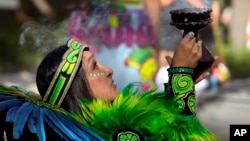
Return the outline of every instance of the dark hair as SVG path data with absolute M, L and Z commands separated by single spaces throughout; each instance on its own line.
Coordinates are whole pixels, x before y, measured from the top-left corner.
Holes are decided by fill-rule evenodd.
M 43 60 L 40 64 L 37 70 L 36 79 L 38 90 L 43 98 L 51 82 L 56 71 L 62 60 L 64 54 L 67 50 L 69 48 L 65 45 L 64 45 L 50 52 Z M 88 88 L 88 84 L 86 81 L 86 77 L 83 69 L 82 68 L 82 63 L 80 63 L 80 65 L 78 69 L 75 77 L 72 82 L 71 86 L 69 88 L 68 92 L 65 97 L 60 107 L 68 111 L 72 111 L 77 113 L 80 114 L 81 110 L 79 106 L 78 101 L 79 99 L 83 100 L 88 99 L 92 99 L 92 97 Z

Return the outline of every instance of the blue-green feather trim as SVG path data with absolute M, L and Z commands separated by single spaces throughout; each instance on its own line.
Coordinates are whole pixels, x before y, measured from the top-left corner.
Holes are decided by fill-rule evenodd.
M 70 113 L 64 110 L 51 105 L 41 101 L 40 95 L 33 92 L 29 92 L 19 87 L 10 87 L 0 84 L 0 113 L 6 111 L 7 111 L 6 118 L 6 122 L 13 122 L 13 138 L 18 139 L 22 134 L 25 125 L 28 125 L 28 129 L 33 133 L 36 133 L 40 141 L 46 141 L 45 127 L 45 123 L 49 125 L 59 135 L 66 140 L 83 141 L 103 141 L 103 139 L 79 122 L 74 119 L 74 113 Z

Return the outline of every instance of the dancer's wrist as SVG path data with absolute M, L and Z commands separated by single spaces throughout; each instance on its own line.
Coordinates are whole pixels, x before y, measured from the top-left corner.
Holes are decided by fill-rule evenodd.
M 174 74 L 188 74 L 192 76 L 193 76 L 194 72 L 194 69 L 189 67 L 171 67 L 167 69 L 167 70 L 169 74 L 169 76 L 172 76 Z

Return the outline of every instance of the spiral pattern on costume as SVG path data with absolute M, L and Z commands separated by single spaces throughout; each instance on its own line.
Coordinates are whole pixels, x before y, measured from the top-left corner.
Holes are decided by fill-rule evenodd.
M 192 87 L 194 86 L 193 83 L 191 76 L 186 74 L 174 74 L 172 78 L 172 82 L 173 86 L 172 84 L 174 94 L 185 94 L 191 91 L 193 91 L 194 88 Z
M 188 97 L 188 106 L 190 110 L 193 114 L 196 114 L 196 106 L 195 102 L 196 104 L 195 97 L 196 96 L 192 95 Z

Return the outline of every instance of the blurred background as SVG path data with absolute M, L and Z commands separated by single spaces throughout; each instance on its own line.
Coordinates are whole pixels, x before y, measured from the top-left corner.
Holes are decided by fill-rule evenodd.
M 250 52 L 250 0 L 201 0 L 202 3 L 213 8 L 212 16 L 213 20 L 211 24 L 211 31 L 201 31 L 201 37 L 208 41 L 204 42 L 208 45 L 213 44 L 211 48 L 214 54 L 220 57 L 217 66 L 212 72 L 217 75 L 216 79 L 210 78 L 209 85 L 203 90 L 197 94 L 198 110 L 198 115 L 201 120 L 209 129 L 213 131 L 224 141 L 229 141 L 229 124 L 250 124 L 250 69 L 250 64 L 249 60 Z M 39 63 L 46 53 L 53 48 L 64 43 L 68 37 L 67 28 L 68 20 L 74 8 L 78 7 L 83 8 L 91 1 L 77 0 L 0 0 L 0 82 L 9 85 L 19 85 L 31 90 L 36 91 L 35 78 L 36 69 Z M 160 41 L 161 46 L 169 43 L 168 36 L 174 35 L 174 28 L 169 26 L 169 11 L 175 9 L 182 8 L 186 4 L 180 1 L 173 4 L 173 0 L 160 0 L 161 7 L 160 22 L 161 20 L 160 31 Z M 212 40 L 205 36 L 212 33 Z M 99 0 L 105 4 L 109 4 L 109 1 Z M 197 1 L 194 5 L 200 2 L 197 0 L 190 0 L 191 3 Z M 171 49 L 171 47 L 162 47 L 162 49 Z M 212 2 L 218 4 L 213 7 Z

